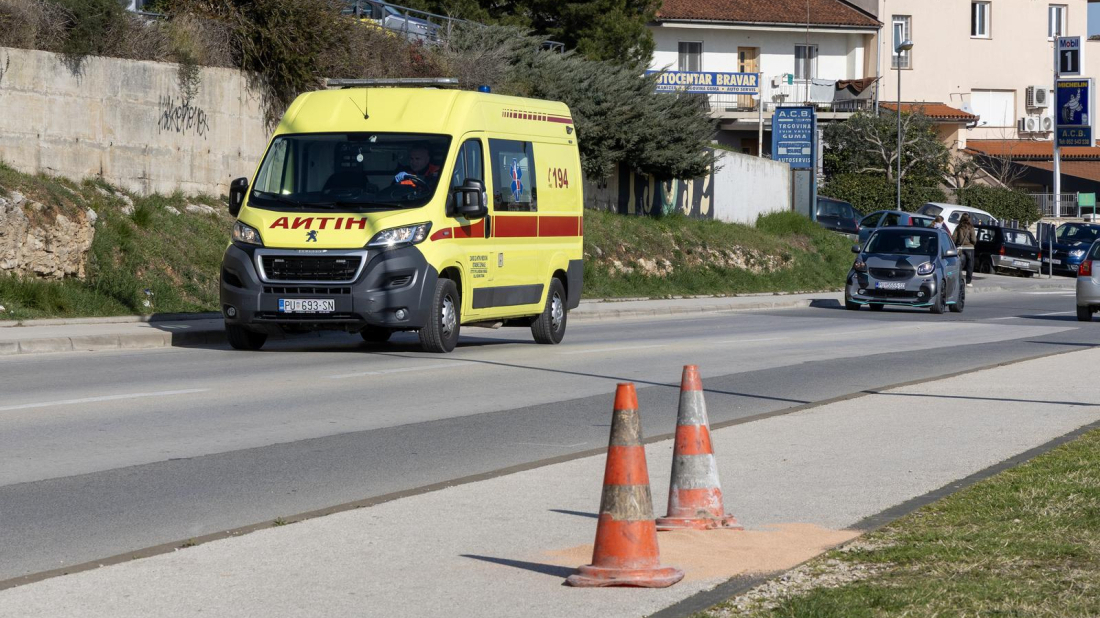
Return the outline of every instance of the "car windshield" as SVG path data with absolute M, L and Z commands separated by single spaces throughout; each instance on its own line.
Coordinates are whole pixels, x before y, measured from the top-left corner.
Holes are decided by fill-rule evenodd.
M 249 205 L 274 210 L 315 210 L 319 208 L 338 208 L 346 210 L 367 210 L 411 208 L 425 205 L 434 195 L 439 182 L 442 163 L 451 142 L 450 136 L 388 133 L 326 133 L 280 136 L 273 141 L 266 154 L 252 187 Z
M 1074 224 L 1064 224 L 1057 228 L 1056 235 L 1057 241 L 1065 243 L 1091 242 L 1097 239 L 1100 228 L 1093 227 Z
M 924 255 L 930 256 L 936 254 L 938 250 L 938 233 L 930 231 L 922 231 L 882 230 L 872 236 L 867 245 L 866 253 L 885 254 Z

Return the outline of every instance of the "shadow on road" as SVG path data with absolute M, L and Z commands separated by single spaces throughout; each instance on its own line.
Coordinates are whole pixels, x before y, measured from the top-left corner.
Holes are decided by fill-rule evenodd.
M 476 555 L 462 554 L 460 556 L 472 559 L 526 570 L 561 578 L 565 578 L 577 572 L 575 568 L 539 563 Z
M 599 515 L 595 513 L 590 513 L 570 510 L 558 509 L 549 509 L 549 511 L 562 514 L 571 515 L 588 518 L 598 519 Z

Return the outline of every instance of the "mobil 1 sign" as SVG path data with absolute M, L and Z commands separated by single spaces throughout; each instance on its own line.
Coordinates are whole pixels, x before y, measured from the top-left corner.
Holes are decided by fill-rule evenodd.
M 1081 37 L 1059 37 L 1057 40 L 1057 57 L 1056 68 L 1059 77 L 1081 76 L 1082 72 Z
M 780 107 L 775 110 L 772 121 L 772 159 L 788 163 L 792 169 L 809 169 L 814 167 L 816 123 L 813 107 Z
M 1056 138 L 1059 146 L 1092 146 L 1092 87 L 1093 83 L 1091 79 L 1061 79 L 1056 82 L 1055 110 Z

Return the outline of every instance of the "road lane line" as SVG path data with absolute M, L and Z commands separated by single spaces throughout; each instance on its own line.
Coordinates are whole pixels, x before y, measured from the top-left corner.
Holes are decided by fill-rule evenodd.
M 655 344 L 653 345 L 631 346 L 579 350 L 560 353 L 563 355 L 572 355 L 620 351 L 629 351 L 646 349 L 667 347 L 667 344 Z
M 1035 317 L 1053 316 L 1058 315 L 1064 315 L 1075 314 L 1075 311 L 1065 311 L 1061 312 L 1056 312 L 1040 314 L 1035 314 Z
M 462 366 L 469 364 L 462 362 L 452 362 L 448 363 L 440 363 L 429 365 L 414 366 L 380 370 L 359 372 L 329 376 L 328 379 L 343 379 L 400 373 L 438 369 Z
M 74 399 L 43 402 L 0 407 L 0 412 L 27 409 L 46 407 L 121 400 L 153 397 L 192 394 L 206 392 L 212 389 L 202 388 L 204 389 L 193 389 L 124 394 Z
M 1016 319 L 1022 317 L 1020 316 L 1004 316 L 1002 317 L 992 318 L 988 321 L 1005 320 Z

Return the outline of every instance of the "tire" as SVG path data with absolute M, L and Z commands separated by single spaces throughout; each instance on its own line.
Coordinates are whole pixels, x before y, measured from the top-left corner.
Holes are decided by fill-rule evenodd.
M 540 344 L 559 344 L 563 339 L 567 324 L 567 315 L 565 290 L 560 280 L 552 277 L 550 284 L 544 308 L 542 312 L 531 325 L 531 331 L 536 342 Z
M 930 309 L 932 313 L 937 315 L 945 313 L 946 307 L 946 299 L 945 294 L 946 282 L 941 280 L 941 286 L 934 302 Z M 961 280 L 960 282 L 960 287 L 964 286 Z
M 455 283 L 448 279 L 438 279 L 433 297 L 428 323 L 418 332 L 422 350 L 426 352 L 435 353 L 449 353 L 455 348 L 458 340 L 461 322 L 460 311 L 460 298 Z
M 991 257 L 985 257 L 981 262 L 978 267 L 978 271 L 984 274 L 994 274 L 995 270 Z
M 880 303 L 873 303 L 869 304 L 869 306 L 872 311 L 883 311 L 885 307 L 885 305 Z
M 844 309 L 851 311 L 858 311 L 861 306 L 860 304 L 852 301 L 845 298 L 844 305 Z
M 1078 306 L 1076 307 L 1077 311 L 1077 320 L 1084 322 L 1092 322 L 1092 308 L 1089 306 Z
M 1032 278 L 1036 273 L 1029 271 L 1025 271 L 1022 275 L 1026 278 Z
M 962 286 L 959 291 L 957 302 L 949 306 L 950 311 L 954 313 L 961 313 L 965 310 L 966 287 Z
M 246 350 L 253 351 L 261 349 L 267 339 L 268 335 L 264 333 L 257 333 L 235 324 L 226 324 L 225 327 L 227 338 L 232 348 L 239 350 Z
M 368 326 L 359 332 L 364 341 L 371 343 L 382 343 L 386 342 L 391 338 L 393 331 L 387 328 L 374 326 Z

